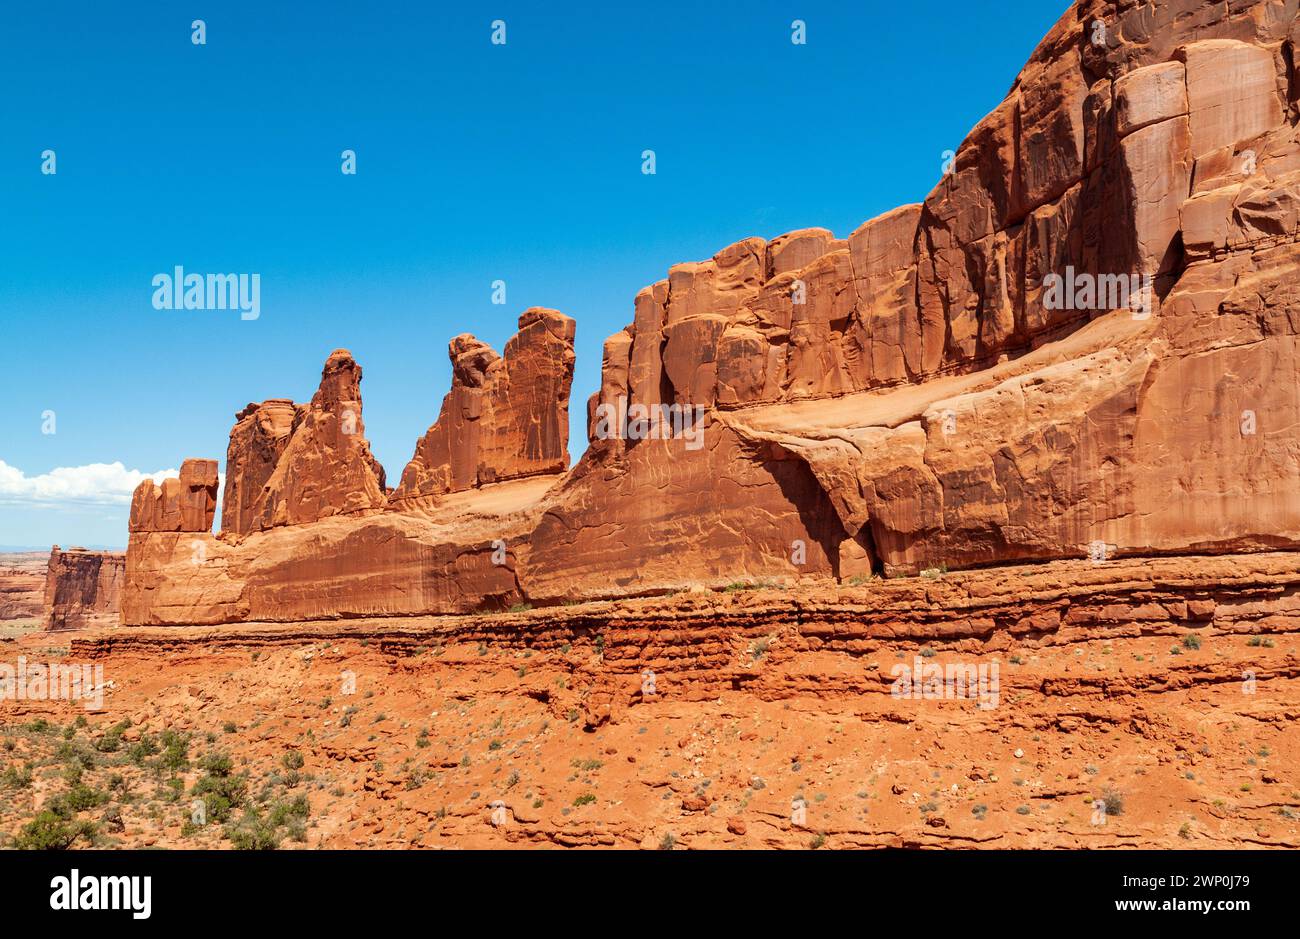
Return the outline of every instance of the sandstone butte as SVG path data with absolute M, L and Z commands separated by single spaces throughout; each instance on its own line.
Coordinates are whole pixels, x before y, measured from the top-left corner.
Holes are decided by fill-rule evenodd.
M 600 390 L 587 404 L 589 446 L 570 469 L 567 434 L 575 323 L 555 310 L 528 309 L 502 355 L 466 334 L 451 340 L 452 387 L 392 488 L 364 438 L 360 366 L 344 349 L 331 353 L 309 403 L 279 397 L 243 408 L 230 432 L 220 528 L 216 534 L 217 461 L 186 459 L 178 479 L 142 484 L 133 499 L 118 628 L 70 633 L 69 657 L 103 662 L 113 684 L 96 730 L 125 719 L 124 740 L 170 728 L 219 738 L 241 765 L 271 763 L 296 746 L 313 776 L 311 846 L 569 846 L 1300 847 L 1300 736 L 1295 735 L 1300 621 L 1300 293 L 1300 89 L 1297 0 L 1079 0 L 1064 14 L 925 200 L 866 221 L 845 239 L 817 227 L 728 246 L 706 261 L 679 264 L 636 295 L 630 324 L 605 342 Z M 897 668 L 927 661 L 1002 669 L 999 704 L 895 696 Z M 187 834 L 177 818 L 126 811 L 124 839 L 133 845 L 223 845 L 217 826 Z M 705 409 L 700 436 L 603 433 L 661 404 Z M 1144 303 L 1067 302 L 1051 291 L 1120 274 L 1152 287 Z M 1103 826 L 1088 818 L 1108 791 L 1127 799 Z M 26 702 L 15 713 L 53 716 L 58 705 Z
M 221 532 L 212 534 L 217 463 L 187 459 L 180 480 L 142 484 L 133 501 L 121 621 L 134 626 L 450 613 L 641 595 L 751 581 L 805 584 L 1055 559 L 1221 553 L 1297 547 L 1300 536 L 1300 386 L 1297 365 L 1300 176 L 1294 2 L 1212 3 L 1199 0 L 1115 5 L 1076 3 L 1041 43 L 1005 98 L 964 140 L 949 171 L 924 201 L 868 220 L 843 240 L 817 227 L 727 246 L 705 261 L 678 264 L 635 296 L 633 322 L 605 342 L 601 389 L 587 405 L 593 434 L 583 459 L 567 469 L 567 416 L 575 323 L 554 310 L 528 309 L 502 356 L 467 334 L 452 339 L 453 388 L 392 489 L 364 438 L 360 367 L 345 349 L 330 354 L 309 404 L 276 398 L 242 409 L 230 434 Z M 701 441 L 594 434 L 601 405 L 618 410 L 673 405 L 707 409 Z M 1130 301 L 1071 293 L 1075 284 L 1119 275 L 1138 288 Z M 1065 278 L 1067 297 L 1051 297 L 1051 278 Z
M 56 545 L 47 553 L 28 552 L 0 554 L 0 629 L 7 627 L 21 631 L 35 625 L 48 631 L 117 626 L 120 621 L 121 592 L 125 577 L 125 553 L 89 550 L 79 547 L 63 549 Z
M 119 622 L 120 600 L 125 571 L 125 554 L 118 552 L 93 551 L 77 547 L 61 550 L 57 545 L 52 548 L 47 564 L 43 602 L 45 630 L 77 629 L 115 625 Z

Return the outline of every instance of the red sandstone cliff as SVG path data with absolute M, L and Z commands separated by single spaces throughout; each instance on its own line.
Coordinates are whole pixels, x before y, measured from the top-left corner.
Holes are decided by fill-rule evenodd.
M 37 620 L 42 616 L 43 593 L 48 556 L 42 553 L 20 552 L 0 554 L 0 622 Z
M 851 555 L 888 574 L 1025 559 L 1234 550 L 1296 544 L 1300 534 L 1296 309 L 1286 283 L 1297 265 L 1295 22 L 1295 3 L 1183 3 L 1078 3 L 1051 31 L 1000 105 L 976 127 L 957 153 L 953 169 L 924 202 L 868 221 L 843 242 L 817 228 L 729 246 L 706 262 L 679 265 L 638 296 L 633 324 L 607 342 L 600 404 L 716 403 L 715 419 L 746 453 L 728 467 L 771 465 L 774 450 L 799 458 L 833 505 L 844 533 L 842 555 L 787 564 L 791 533 L 734 524 L 731 499 L 708 500 L 703 514 L 669 462 L 615 444 L 579 465 L 546 515 L 524 574 L 531 596 L 608 589 L 601 559 L 621 544 L 670 544 L 676 557 L 698 550 L 697 532 L 709 532 L 708 554 L 735 573 L 847 574 Z M 1151 290 L 1114 310 L 1052 301 L 1046 286 L 1053 276 L 1150 278 Z M 624 553 L 618 566 L 629 593 L 664 585 L 663 575 Z M 774 479 L 744 491 L 764 521 L 773 517 L 759 493 L 790 490 Z M 646 506 L 627 510 L 627 492 L 653 493 Z M 785 515 L 815 508 L 817 501 L 797 498 Z
M 121 594 L 125 578 L 126 557 L 123 553 L 92 551 L 75 547 L 63 551 L 56 545 L 51 550 L 48 561 L 44 592 L 45 628 L 49 630 L 75 629 L 118 624 L 121 605 Z
M 448 346 L 453 368 L 453 387 L 444 400 L 438 420 L 420 440 L 389 503 L 391 509 L 411 507 L 416 501 L 510 479 L 564 471 L 568 465 L 568 404 L 575 360 L 574 349 L 575 321 L 553 310 L 531 308 L 520 315 L 518 332 L 507 344 L 503 358 L 469 334 L 458 335 Z
M 250 404 L 236 415 L 236 423 L 230 434 L 222 514 L 222 531 L 234 535 L 312 522 L 337 515 L 363 514 L 383 508 L 387 495 L 384 470 L 371 453 L 364 432 L 360 386 L 363 371 L 349 351 L 340 349 L 330 354 L 323 367 L 320 385 L 309 404 L 299 405 L 284 397 Z
M 1300 160 L 1296 0 L 1126 2 L 1079 0 L 1041 43 L 1003 101 L 965 139 L 950 171 L 925 200 L 868 221 L 843 240 L 820 228 L 740 241 L 705 261 L 679 264 L 636 297 L 632 324 L 606 341 L 601 389 L 589 404 L 591 445 L 580 463 L 560 478 L 571 359 L 572 321 L 547 311 L 528 311 L 503 358 L 469 336 L 453 340 L 454 387 L 391 496 L 360 432 L 360 369 L 345 352 L 333 355 L 310 406 L 273 401 L 242 413 L 231 438 L 222 536 L 201 535 L 205 561 L 193 564 L 178 532 L 204 532 L 180 485 L 145 494 L 132 540 L 125 622 L 175 623 L 454 611 L 527 599 L 546 603 L 757 579 L 824 581 L 1015 561 L 1293 548 L 1300 544 L 1300 308 L 1292 283 L 1300 263 Z M 660 405 L 704 411 L 691 430 L 627 439 Z
M 160 484 L 148 479 L 141 482 L 133 494 L 129 520 L 130 533 L 193 532 L 210 532 L 214 516 L 218 473 L 216 460 L 185 459 L 178 477 L 165 479 Z

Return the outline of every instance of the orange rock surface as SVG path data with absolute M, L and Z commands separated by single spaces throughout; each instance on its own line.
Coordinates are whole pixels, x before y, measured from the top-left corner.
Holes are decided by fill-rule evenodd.
M 16 621 L 29 622 L 40 619 L 43 609 L 43 595 L 49 554 L 36 552 L 0 553 L 0 624 Z
M 251 530 L 264 530 L 279 526 L 305 524 L 338 515 L 356 514 L 380 509 L 386 500 L 385 472 L 371 453 L 364 432 L 360 386 L 363 371 L 346 349 L 332 352 L 322 370 L 320 386 L 308 405 L 296 410 L 290 434 L 252 507 Z M 265 464 L 255 456 L 245 464 L 251 475 L 236 484 L 251 491 Z M 259 420 L 255 436 L 270 437 L 269 450 L 276 450 L 275 435 L 284 424 L 283 413 L 273 416 L 270 431 L 263 431 Z M 240 425 L 252 415 L 246 415 L 231 433 L 231 447 L 245 434 Z
M 444 400 L 438 420 L 420 440 L 388 505 L 395 510 L 409 508 L 449 492 L 462 491 L 490 483 L 529 476 L 563 472 L 568 466 L 568 404 L 574 366 L 575 321 L 555 311 L 532 307 L 520 316 L 518 332 L 506 345 L 504 357 L 466 333 L 452 340 L 448 351 L 453 365 L 453 387 Z
M 221 531 L 242 535 L 260 528 L 259 516 L 264 512 L 263 499 L 267 486 L 294 431 L 300 422 L 306 408 L 286 399 L 270 399 L 259 404 L 251 403 L 236 415 L 236 423 L 230 434 L 226 463 L 226 477 L 222 500 Z
M 98 626 L 117 625 L 120 619 L 121 593 L 125 578 L 125 554 L 118 552 L 92 551 L 76 547 L 64 550 L 55 545 L 49 554 L 44 591 L 45 628 L 49 630 L 76 629 Z
M 565 435 L 574 323 L 555 311 L 528 309 L 502 357 L 467 334 L 452 340 L 453 387 L 391 494 L 361 432 L 359 368 L 345 351 L 332 355 L 310 406 L 277 399 L 243 411 L 231 436 L 222 534 L 213 537 L 149 490 L 131 546 L 124 623 L 154 625 L 459 612 L 523 603 L 554 604 L 765 580 L 823 588 L 871 574 L 899 576 L 1012 562 L 1223 553 L 1300 547 L 1300 310 L 1292 284 L 1300 259 L 1296 191 L 1300 146 L 1295 134 L 1294 3 L 1084 3 L 1073 4 L 1035 51 L 1005 98 L 964 140 L 944 177 L 923 201 L 870 219 L 844 239 L 821 227 L 737 242 L 704 261 L 680 263 L 636 295 L 631 323 L 604 343 L 601 388 L 588 403 L 589 450 L 568 472 Z
M 216 460 L 185 459 L 178 478 L 169 478 L 157 483 L 150 479 L 143 480 L 134 492 L 130 509 L 129 530 L 132 535 L 165 532 L 211 532 L 215 511 L 218 476 Z

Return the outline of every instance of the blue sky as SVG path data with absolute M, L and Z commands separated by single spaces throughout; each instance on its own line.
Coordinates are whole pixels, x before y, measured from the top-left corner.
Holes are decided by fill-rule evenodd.
M 679 261 L 703 259 L 740 238 L 823 225 L 842 237 L 872 215 L 924 197 L 939 178 L 943 156 L 1003 97 L 1036 44 L 1066 8 L 1064 0 L 1006 0 L 1000 4 L 844 2 L 592 4 L 530 3 L 67 3 L 8 4 L 0 18 L 5 85 L 0 144 L 0 320 L 3 324 L 6 405 L 0 418 L 0 545 L 124 544 L 127 509 L 112 472 L 46 477 L 52 470 L 106 463 L 148 473 L 174 468 L 188 455 L 223 459 L 234 412 L 250 401 L 279 396 L 308 400 L 331 349 L 349 347 L 363 366 L 366 433 L 393 480 L 434 418 L 449 384 L 448 339 L 469 331 L 500 350 L 528 305 L 556 307 L 579 322 L 571 450 L 582 451 L 585 399 L 598 386 L 601 342 L 631 320 L 633 295 Z M 151 278 L 178 265 L 197 272 L 259 272 L 262 315 L 250 322 L 231 312 L 154 310 Z M 657 175 L 641 174 L 641 151 L 656 150 Z M 344 148 L 357 152 L 356 176 L 339 172 Z M 491 304 L 491 283 L 506 280 L 507 305 Z M 806 46 L 789 41 L 795 18 L 806 22 Z M 495 19 L 506 21 L 506 45 L 489 42 Z M 190 42 L 195 17 L 206 22 L 207 44 Z M 57 175 L 40 173 L 45 149 L 56 152 Z M 45 411 L 55 412 L 55 434 L 42 433 Z

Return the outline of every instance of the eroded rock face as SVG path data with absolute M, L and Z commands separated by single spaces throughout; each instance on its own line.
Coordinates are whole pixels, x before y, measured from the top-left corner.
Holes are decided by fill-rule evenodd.
M 322 370 L 321 384 L 310 402 L 297 413 L 287 442 L 251 511 L 251 530 L 266 530 L 277 526 L 304 524 L 335 516 L 381 510 L 387 498 L 384 469 L 373 456 L 365 437 L 360 386 L 363 371 L 347 349 L 332 352 Z M 254 461 L 249 469 L 263 471 L 264 465 Z M 251 489 L 255 476 L 243 485 Z M 232 434 L 232 447 L 239 427 Z
M 308 404 L 297 404 L 284 397 L 250 404 L 237 414 L 230 436 L 222 511 L 222 533 L 241 535 L 285 525 L 305 524 L 329 517 L 382 510 L 387 498 L 384 469 L 372 455 L 364 433 L 360 387 L 362 370 L 348 350 L 339 349 L 330 354 L 323 368 L 320 386 Z
M 338 439 L 337 421 L 354 401 L 359 421 L 359 369 L 341 352 L 309 407 L 271 401 L 242 416 L 230 448 L 240 479 L 227 491 L 232 530 L 301 526 L 301 533 L 249 549 L 213 541 L 214 566 L 186 571 L 180 491 L 143 500 L 140 551 L 140 604 L 127 621 L 174 622 L 450 609 L 518 597 L 542 603 L 764 580 L 840 580 L 1019 561 L 1300 548 L 1300 164 L 1297 0 L 1226 3 L 1203 0 L 1080 0 L 1053 27 L 1000 103 L 959 146 L 950 169 L 924 201 L 870 219 L 844 239 L 817 228 L 737 242 L 705 261 L 680 264 L 636 295 L 632 323 L 605 342 L 601 387 L 588 403 L 588 453 L 561 481 L 572 352 L 572 322 L 551 311 L 528 310 L 503 357 L 468 335 L 452 340 L 453 388 L 389 500 L 367 447 Z M 488 498 L 494 484 L 535 474 L 539 485 L 503 515 L 462 505 L 439 519 L 437 533 L 415 531 L 459 493 Z M 494 527 L 512 554 L 509 578 L 471 562 Z M 690 435 L 671 418 L 690 413 Z
M 399 491 L 385 491 L 383 470 L 371 455 L 361 420 L 360 368 L 346 351 L 336 351 L 326 363 L 320 388 L 307 406 L 276 398 L 241 410 L 230 438 L 221 536 L 212 538 L 210 505 L 205 525 L 172 506 L 192 507 L 183 497 L 196 470 L 188 460 L 181 481 L 142 486 L 136 495 L 123 610 L 124 622 L 166 624 L 329 618 L 340 615 L 402 615 L 504 607 L 523 600 L 515 573 L 544 494 L 567 465 L 567 403 L 573 368 L 574 321 L 553 310 L 528 309 L 502 357 L 467 335 L 451 342 L 455 379 L 440 419 L 420 443 Z M 216 466 L 210 465 L 211 492 L 215 496 Z
M 593 444 L 580 464 L 547 499 L 521 570 L 521 582 L 530 600 L 557 602 L 585 597 L 635 595 L 702 585 L 720 587 L 753 579 L 785 582 L 805 576 L 833 576 L 842 529 L 826 498 L 803 462 L 767 444 L 748 445 L 726 426 L 704 427 L 699 450 L 690 450 L 685 439 L 645 439 L 625 448 L 618 440 Z
M 130 512 L 129 529 L 131 533 L 172 532 L 211 533 L 215 512 L 218 469 L 215 460 L 185 459 L 178 478 L 167 478 L 160 484 L 147 479 L 141 482 L 134 492 Z
M 49 557 L 44 591 L 45 625 L 46 630 L 77 629 L 118 624 L 121 605 L 121 594 L 124 583 L 126 557 L 124 553 L 92 551 L 76 547 L 64 550 L 54 545 Z
M 568 404 L 574 366 L 575 322 L 557 311 L 532 307 L 520 316 L 518 333 L 506 344 L 504 356 L 498 356 L 490 347 L 465 333 L 453 339 L 448 347 L 453 369 L 452 389 L 445 398 L 437 421 L 419 442 L 388 505 L 394 510 L 404 510 L 431 503 L 446 493 L 471 489 L 489 483 L 564 471 L 568 465 Z
M 49 556 L 43 553 L 20 552 L 16 553 L 0 553 L 0 622 L 19 620 L 36 620 L 42 616 L 44 589 Z
M 138 625 L 214 624 L 247 621 L 287 622 L 357 616 L 402 616 L 507 608 L 524 600 L 516 572 L 539 516 L 541 497 L 555 480 L 537 476 L 446 496 L 437 514 L 388 512 L 334 516 L 309 525 L 280 526 L 238 538 L 168 533 L 131 535 L 122 612 L 123 623 Z
M 856 563 L 894 574 L 1011 560 L 1300 545 L 1300 449 L 1290 428 L 1297 415 L 1296 306 L 1283 273 L 1298 262 L 1300 150 L 1294 127 L 1296 3 L 1286 0 L 1227 6 L 1188 2 L 1076 5 L 1045 38 L 1005 99 L 959 147 L 951 170 L 925 201 L 870 220 L 843 242 L 817 229 L 737 244 L 638 296 L 629 352 L 618 335 L 606 349 L 606 381 L 596 405 L 627 385 L 631 400 L 717 403 L 719 419 L 747 444 L 770 443 L 806 461 L 845 528 L 840 576 Z M 1051 291 L 1052 278 L 1087 285 L 1087 292 Z M 667 462 L 660 474 L 684 475 L 682 464 Z
M 222 501 L 222 532 L 243 534 L 257 529 L 261 501 L 267 485 L 305 411 L 305 407 L 295 404 L 289 399 L 270 399 L 259 404 L 251 403 L 236 415 L 236 423 L 230 434 L 226 465 L 226 479 Z
M 793 232 L 766 242 L 754 237 L 725 248 L 708 261 L 675 265 L 666 280 L 638 295 L 630 347 L 613 366 L 629 372 L 630 400 L 743 407 L 924 382 L 952 372 L 978 370 L 1025 353 L 1104 312 L 1045 303 L 1043 279 L 1068 268 L 1087 275 L 1151 275 L 1164 293 L 1182 263 L 1180 209 L 1191 193 L 1193 167 L 1200 177 L 1231 161 L 1225 151 L 1274 132 L 1291 137 L 1283 118 L 1289 86 L 1284 49 L 1296 10 L 1290 0 L 1224 7 L 1190 2 L 1134 4 L 1117 13 L 1107 2 L 1082 3 L 1067 13 L 1041 44 L 1007 96 L 957 150 L 951 170 L 924 202 L 871 219 L 843 241 L 821 228 Z M 1198 215 L 1195 245 L 1222 244 L 1227 195 L 1218 191 Z M 1254 198 L 1270 205 L 1276 196 L 1256 192 Z

